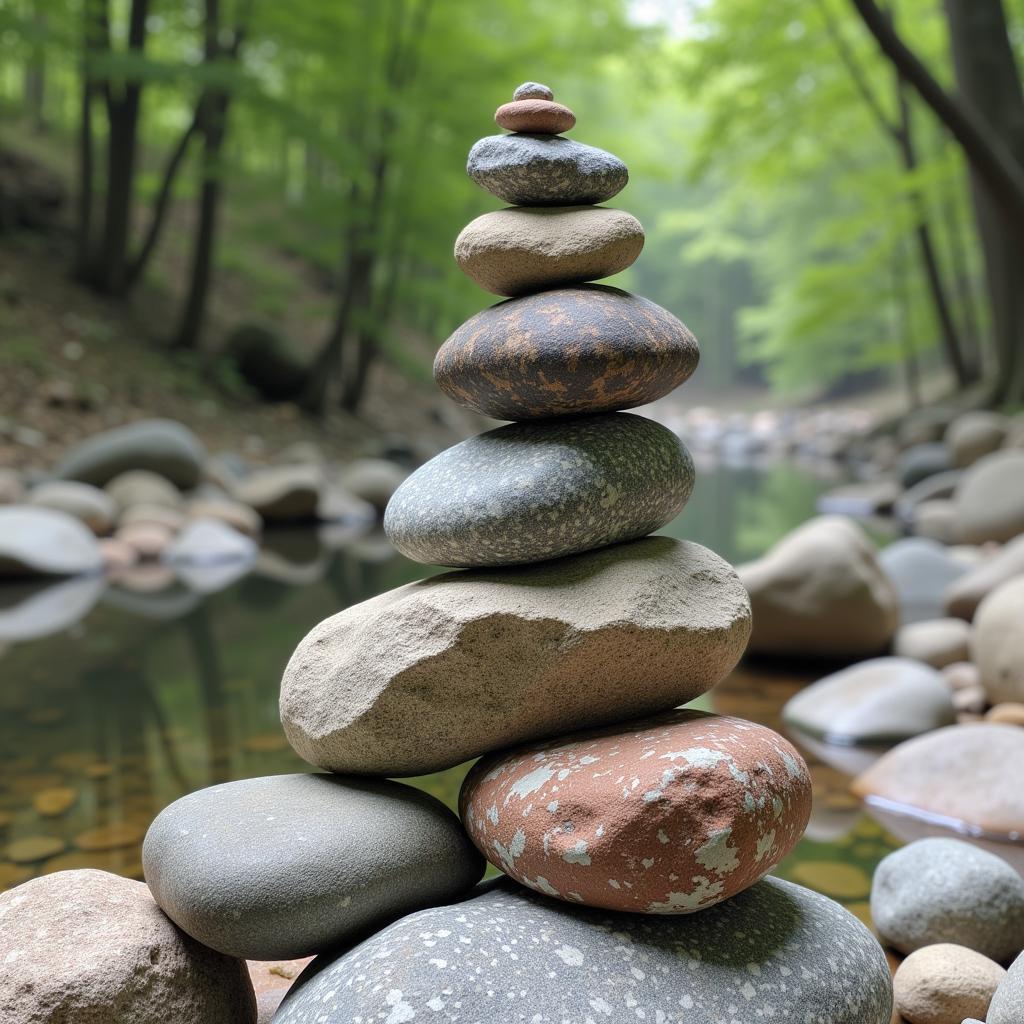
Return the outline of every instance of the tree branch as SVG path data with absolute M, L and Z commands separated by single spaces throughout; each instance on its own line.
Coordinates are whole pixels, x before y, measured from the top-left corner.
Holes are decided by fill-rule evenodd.
M 963 149 L 967 158 L 994 195 L 1012 216 L 1016 224 L 1024 231 L 1024 170 L 978 112 L 961 99 L 948 93 L 897 33 L 886 15 L 873 0 L 851 0 L 852 4 L 884 53 L 895 66 L 900 75 L 909 83 L 944 124 Z
M 816 4 L 821 14 L 827 32 L 834 45 L 856 88 L 879 124 L 893 139 L 898 139 L 899 128 L 886 114 L 880 101 L 874 92 L 862 68 L 845 38 L 828 4 L 828 0 L 816 0 Z

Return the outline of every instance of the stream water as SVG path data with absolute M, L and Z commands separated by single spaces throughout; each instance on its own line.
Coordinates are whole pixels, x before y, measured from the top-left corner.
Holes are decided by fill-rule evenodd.
M 7 643 L 0 652 L 0 890 L 42 873 L 72 867 L 97 867 L 140 878 L 140 842 L 151 819 L 165 804 L 190 791 L 222 781 L 307 768 L 286 744 L 278 722 L 277 695 L 282 670 L 295 645 L 316 622 L 343 608 L 423 575 L 425 569 L 396 555 L 380 534 L 349 538 L 307 530 L 269 532 L 257 570 L 214 594 L 202 595 L 156 569 L 129 588 L 115 585 L 89 594 L 78 612 L 68 604 L 68 619 L 93 604 L 77 622 L 49 635 Z M 701 542 L 735 563 L 754 557 L 813 512 L 817 495 L 833 483 L 787 463 L 764 469 L 704 468 L 686 511 L 663 532 Z M 830 894 L 865 918 L 871 872 L 877 860 L 898 843 L 846 793 L 848 775 L 811 757 L 815 809 L 808 834 L 776 873 Z M 786 698 L 815 675 L 805 669 L 743 666 L 698 705 L 781 728 L 777 715 Z M 24 637 L 43 628 L 27 604 L 12 612 L 13 595 L 0 593 L 0 635 Z M 465 766 L 413 781 L 454 807 Z

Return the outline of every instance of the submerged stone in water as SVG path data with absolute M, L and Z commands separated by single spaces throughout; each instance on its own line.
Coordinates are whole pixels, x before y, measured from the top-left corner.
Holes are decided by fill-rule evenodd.
M 179 799 L 161 812 L 146 835 L 143 856 L 146 879 L 160 907 L 185 931 L 208 946 L 231 955 L 259 960 L 292 958 L 320 952 L 407 912 L 457 897 L 479 880 L 484 866 L 453 814 L 432 796 L 398 782 L 299 774 L 250 779 L 208 788 Z
M 761 1020 L 826 1021 L 830 1024 L 889 1024 L 893 998 L 889 970 L 879 943 L 854 916 L 824 896 L 776 878 L 768 878 L 712 909 L 681 917 L 658 917 L 598 910 L 552 901 L 506 881 L 463 903 L 416 913 L 392 925 L 332 962 L 314 962 L 287 994 L 274 1024 L 348 1024 L 352 1021 L 522 1021 L 695 1024 Z
M 556 558 L 644 536 L 662 527 L 681 511 L 692 491 L 695 470 L 689 452 L 673 433 L 651 420 L 624 412 L 556 421 L 511 424 L 476 436 L 445 451 L 417 470 L 398 489 L 387 507 L 383 527 L 397 549 L 411 559 L 428 564 L 483 567 L 520 564 Z
M 793 848 L 807 824 L 811 807 L 811 779 L 802 758 L 784 738 L 766 728 L 740 719 L 677 709 L 666 714 L 563 737 L 483 757 L 466 778 L 460 798 L 462 822 L 479 849 L 494 865 L 521 883 L 546 894 L 594 907 L 653 914 L 682 914 L 705 910 L 754 884 Z
M 476 183 L 502 200 L 518 206 L 556 206 L 589 205 L 606 201 L 621 191 L 628 181 L 628 172 L 625 163 L 606 151 L 555 135 L 515 134 L 491 136 L 480 140 L 470 150 L 466 171 Z
M 516 570 L 456 572 L 421 580 L 351 607 L 317 625 L 298 646 L 285 671 L 281 691 L 281 718 L 290 743 L 303 758 L 328 770 L 389 775 L 413 775 L 441 770 L 503 746 L 670 709 L 705 692 L 735 667 L 750 631 L 750 609 L 745 593 L 730 565 L 702 546 L 659 536 Z

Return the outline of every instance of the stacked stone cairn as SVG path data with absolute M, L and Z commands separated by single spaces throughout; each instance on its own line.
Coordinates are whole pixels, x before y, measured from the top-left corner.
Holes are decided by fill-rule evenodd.
M 440 349 L 435 366 L 437 382 L 457 403 L 514 422 L 458 444 L 422 467 L 397 490 L 388 507 L 384 526 L 398 549 L 417 561 L 461 568 L 380 595 L 321 622 L 298 646 L 283 675 L 280 707 L 283 727 L 296 752 L 327 774 L 277 776 L 225 784 L 184 797 L 158 815 L 143 846 L 145 877 L 158 905 L 185 933 L 221 954 L 260 960 L 319 955 L 294 985 L 272 1019 L 283 1024 L 432 1021 L 624 1022 L 817 1021 L 832 1024 L 889 1024 L 893 994 L 880 945 L 854 916 L 820 894 L 766 875 L 802 835 L 810 812 L 810 777 L 797 750 L 772 730 L 738 719 L 678 708 L 709 690 L 735 666 L 750 634 L 750 602 L 731 566 L 693 542 L 649 535 L 680 513 L 693 486 L 693 462 L 678 438 L 652 420 L 621 412 L 666 394 L 692 374 L 699 355 L 694 337 L 674 316 L 643 298 L 588 282 L 629 267 L 643 246 L 642 228 L 629 214 L 599 206 L 627 184 L 627 168 L 611 154 L 561 137 L 576 119 L 544 86 L 528 82 L 495 118 L 512 133 L 483 139 L 469 153 L 469 175 L 512 207 L 472 221 L 455 243 L 459 265 L 487 289 L 513 297 L 471 318 Z M 478 756 L 459 798 L 462 822 L 426 793 L 387 778 L 447 770 Z M 484 868 L 480 853 L 505 875 L 475 888 Z

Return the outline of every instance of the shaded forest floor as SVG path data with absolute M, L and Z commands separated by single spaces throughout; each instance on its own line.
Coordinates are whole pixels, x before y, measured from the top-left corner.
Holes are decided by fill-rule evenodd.
M 140 418 L 158 416 L 178 419 L 196 431 L 213 451 L 228 450 L 259 460 L 299 440 L 314 440 L 329 457 L 341 460 L 360 454 L 373 454 L 392 439 L 404 441 L 424 458 L 478 428 L 478 422 L 456 409 L 431 385 L 430 366 L 438 341 L 411 333 L 402 339 L 403 366 L 382 358 L 374 366 L 359 416 L 333 409 L 321 424 L 289 404 L 265 404 L 249 393 L 218 352 L 229 329 L 245 321 L 272 322 L 301 353 L 311 354 L 327 329 L 335 302 L 325 274 L 275 246 L 236 242 L 232 221 L 244 211 L 228 208 L 201 353 L 172 353 L 166 348 L 187 274 L 193 204 L 176 205 L 147 278 L 127 300 L 106 299 L 72 280 L 70 152 L 59 141 L 6 130 L 4 146 L 38 161 L 65 181 L 67 200 L 59 217 L 44 231 L 22 229 L 0 234 L 0 465 L 42 469 L 52 464 L 64 448 L 91 433 Z M 149 212 L 141 209 L 137 220 L 144 222 Z

